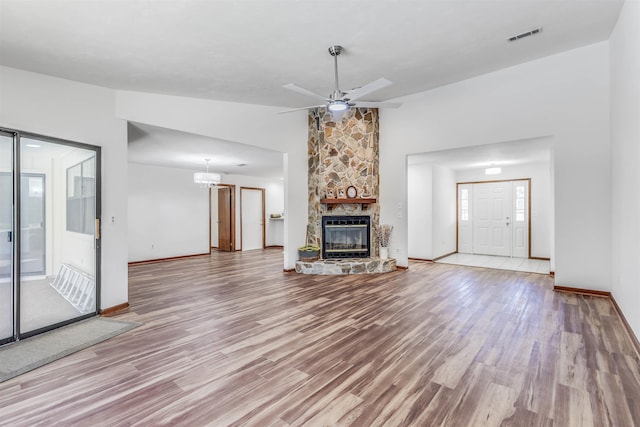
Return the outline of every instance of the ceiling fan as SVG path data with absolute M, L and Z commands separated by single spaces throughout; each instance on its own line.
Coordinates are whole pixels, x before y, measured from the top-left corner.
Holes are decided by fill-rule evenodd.
M 327 97 L 316 93 L 291 83 L 283 86 L 283 87 L 292 91 L 318 99 L 320 99 L 325 103 L 317 105 L 287 110 L 278 113 L 285 113 L 302 110 L 322 107 L 326 107 L 330 112 L 335 113 L 342 112 L 353 106 L 359 107 L 382 108 L 398 108 L 402 103 L 356 101 L 362 97 L 392 84 L 392 82 L 384 78 L 380 78 L 361 87 L 352 90 L 348 92 L 344 92 L 339 88 L 338 69 L 337 57 L 342 53 L 344 47 L 337 45 L 333 45 L 327 50 L 334 58 L 335 84 L 335 90 Z

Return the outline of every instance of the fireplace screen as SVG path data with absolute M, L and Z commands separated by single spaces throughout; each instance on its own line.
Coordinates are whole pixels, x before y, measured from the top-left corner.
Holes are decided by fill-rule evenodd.
M 322 221 L 323 249 L 322 247 L 323 258 L 327 259 L 334 258 L 368 258 L 370 255 L 370 216 L 324 216 Z

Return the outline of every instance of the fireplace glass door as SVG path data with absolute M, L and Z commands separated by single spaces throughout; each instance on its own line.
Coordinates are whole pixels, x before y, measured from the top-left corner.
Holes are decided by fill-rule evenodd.
M 328 217 L 323 217 L 323 256 L 325 259 L 338 258 L 366 258 L 370 256 L 370 218 L 367 216 L 330 216 Z

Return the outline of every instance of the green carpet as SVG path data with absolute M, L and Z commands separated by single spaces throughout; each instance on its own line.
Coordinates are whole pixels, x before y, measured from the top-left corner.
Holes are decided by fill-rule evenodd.
M 0 348 L 0 382 L 2 382 L 88 347 L 133 329 L 141 325 L 140 323 L 130 322 L 101 317 L 95 317 L 41 334 Z

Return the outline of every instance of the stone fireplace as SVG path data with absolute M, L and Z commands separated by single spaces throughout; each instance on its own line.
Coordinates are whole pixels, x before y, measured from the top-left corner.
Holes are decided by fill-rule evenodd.
M 308 121 L 308 182 L 309 188 L 307 242 L 320 247 L 322 259 L 315 262 L 296 262 L 296 271 L 313 274 L 337 274 L 380 273 L 396 270 L 395 259 L 380 260 L 377 239 L 372 231 L 379 223 L 379 118 L 377 108 L 351 108 L 338 118 L 323 108 L 309 110 Z
M 379 203 L 364 204 L 357 202 L 362 199 L 377 199 L 379 195 L 379 179 L 378 110 L 369 108 L 352 108 L 346 111 L 342 117 L 335 117 L 323 108 L 310 110 L 308 118 L 309 131 L 308 136 L 309 172 L 308 176 L 309 194 L 308 210 L 309 238 L 316 245 L 322 248 L 322 216 L 368 216 L 370 223 L 370 230 L 379 223 Z M 378 245 L 374 235 L 370 232 L 370 252 L 368 256 L 378 256 Z M 355 187 L 357 195 L 353 198 L 348 198 L 346 193 L 349 186 Z M 333 202 L 344 201 L 344 203 L 322 203 L 322 199 L 341 199 Z

